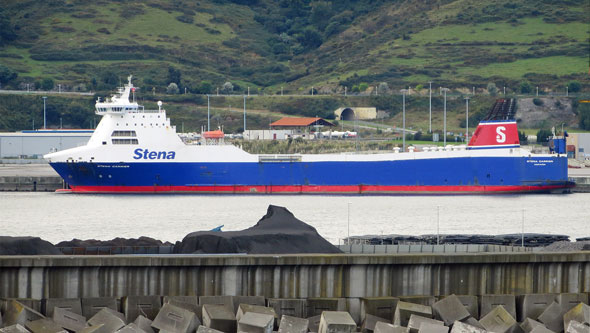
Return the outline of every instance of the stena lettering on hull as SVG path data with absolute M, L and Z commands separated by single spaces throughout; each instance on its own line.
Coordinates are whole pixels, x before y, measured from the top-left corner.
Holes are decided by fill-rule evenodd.
M 136 148 L 138 149 L 135 149 L 133 159 L 137 160 L 141 159 L 160 160 L 160 159 L 173 160 L 177 154 L 173 151 L 160 151 L 158 152 L 154 151 L 150 151 L 147 149 Z
M 479 123 L 468 145 L 440 147 L 425 147 L 404 152 L 393 151 L 379 154 L 294 154 L 262 155 L 250 154 L 235 146 L 212 140 L 205 140 L 198 145 L 184 144 L 159 101 L 157 110 L 146 110 L 135 101 L 135 90 L 130 77 L 127 84 L 109 99 L 96 101 L 96 114 L 103 117 L 86 146 L 51 153 L 44 156 L 73 192 L 88 193 L 150 192 L 154 193 L 177 192 L 239 194 L 274 194 L 278 193 L 325 194 L 396 194 L 419 193 L 469 194 L 553 192 L 567 192 L 574 184 L 568 180 L 567 157 L 564 153 L 535 154 L 520 145 L 512 100 L 498 100 L 487 117 Z M 214 138 L 222 138 L 224 134 L 215 132 Z

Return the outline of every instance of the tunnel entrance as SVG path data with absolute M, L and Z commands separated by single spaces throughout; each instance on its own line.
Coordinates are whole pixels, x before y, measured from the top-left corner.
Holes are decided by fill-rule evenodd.
M 345 108 L 341 113 L 341 117 L 340 115 L 341 120 L 355 120 L 355 115 L 354 111 L 350 108 Z

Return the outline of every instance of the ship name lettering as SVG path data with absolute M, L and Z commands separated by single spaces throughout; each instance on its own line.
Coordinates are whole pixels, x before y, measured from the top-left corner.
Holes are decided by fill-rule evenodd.
M 158 152 L 154 151 L 150 151 L 147 149 L 146 149 L 139 148 L 135 149 L 133 158 L 137 160 L 140 159 L 152 159 L 150 160 L 159 159 L 175 159 L 175 152 L 173 151 L 160 151 Z

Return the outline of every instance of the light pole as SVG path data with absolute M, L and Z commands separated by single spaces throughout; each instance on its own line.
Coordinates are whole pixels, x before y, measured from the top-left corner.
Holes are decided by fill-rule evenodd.
M 569 88 L 570 87 L 566 86 L 566 96 L 569 96 Z
M 210 95 L 207 95 L 207 101 L 208 105 L 207 112 L 207 131 L 210 131 Z
M 466 129 L 465 138 L 465 142 L 468 143 L 468 130 L 469 124 L 468 120 L 469 114 L 469 97 L 465 97 L 466 103 Z
M 347 244 L 350 245 L 350 212 L 351 202 L 348 202 L 348 210 L 347 227 L 348 231 L 347 240 Z
M 403 105 L 402 114 L 402 126 L 403 144 L 402 146 L 403 150 L 401 151 L 405 152 L 406 150 L 406 142 L 405 144 L 406 138 L 406 130 L 405 111 L 405 95 L 407 91 L 406 89 L 403 89 L 401 90 L 402 94 Z
M 442 90 L 444 93 L 444 108 L 443 119 L 444 117 L 443 124 L 443 144 L 446 148 L 446 135 L 447 131 L 446 120 L 446 97 L 447 91 L 450 89 L 446 88 L 442 88 Z
M 432 81 L 429 81 L 429 133 L 432 133 Z
M 537 85 L 536 90 L 536 95 L 538 98 L 539 94 L 539 90 Z
M 42 128 L 46 129 L 46 101 L 47 97 L 45 96 L 41 97 L 43 98 L 44 108 L 43 107 L 44 113 L 44 127 Z
M 244 134 L 246 131 L 246 97 L 244 94 L 244 107 L 243 105 L 244 109 Z

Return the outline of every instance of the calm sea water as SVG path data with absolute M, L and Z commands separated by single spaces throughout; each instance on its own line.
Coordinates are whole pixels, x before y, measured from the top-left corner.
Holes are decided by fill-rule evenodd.
M 108 240 L 117 237 L 132 238 L 147 236 L 166 241 L 176 242 L 190 232 L 210 229 L 224 224 L 223 231 L 240 230 L 252 226 L 265 214 L 269 204 L 287 207 L 299 219 L 315 227 L 322 236 L 335 244 L 347 235 L 350 220 L 350 235 L 381 234 L 405 234 L 416 235 L 437 233 L 437 205 L 440 212 L 440 234 L 457 233 L 500 234 L 521 232 L 524 211 L 524 232 L 539 233 L 565 234 L 572 238 L 590 236 L 590 194 L 548 195 L 449 196 L 249 196 L 159 195 L 88 195 L 45 193 L 20 193 L 0 192 L 0 235 L 11 236 L 37 236 L 54 243 L 75 238 Z

